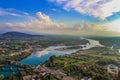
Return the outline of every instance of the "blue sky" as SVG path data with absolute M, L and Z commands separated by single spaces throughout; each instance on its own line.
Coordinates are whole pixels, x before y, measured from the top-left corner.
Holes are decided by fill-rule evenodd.
M 90 16 L 81 14 L 76 12 L 77 11 L 71 10 L 73 11 L 67 11 L 63 9 L 61 8 L 63 7 L 56 5 L 58 4 L 51 3 L 47 0 L 37 0 L 39 1 L 30 0 L 20 1 L 16 0 L 10 1 L 12 0 L 2 0 L 0 3 L 0 7 L 4 9 L 14 8 L 14 9 L 26 12 L 33 16 L 35 16 L 35 13 L 40 11 L 41 12 L 48 15 L 54 20 L 54 19 L 58 21 L 62 21 L 60 20 L 67 22 L 67 20 L 68 20 L 72 19 L 74 23 L 75 22 L 77 21 L 78 22 L 82 20 L 90 21 L 93 20 L 91 21 L 96 22 L 100 20 L 98 19 L 96 19 Z M 10 17 L 5 17 L 8 18 Z M 16 16 L 15 18 L 17 19 Z
M 118 23 L 120 22 L 119 17 L 120 19 L 120 7 L 118 3 L 120 2 L 120 0 L 114 1 L 116 0 L 102 0 L 104 1 L 98 0 L 74 0 L 36 0 L 38 1 L 32 0 L 1 0 L 0 3 L 0 24 L 1 22 L 0 29 L 1 30 L 0 32 L 3 33 L 9 31 L 18 31 L 30 33 L 39 34 L 43 33 L 54 34 L 75 34 L 80 35 L 78 34 L 89 35 L 87 34 L 94 35 L 112 35 L 119 36 L 120 34 L 120 27 Z

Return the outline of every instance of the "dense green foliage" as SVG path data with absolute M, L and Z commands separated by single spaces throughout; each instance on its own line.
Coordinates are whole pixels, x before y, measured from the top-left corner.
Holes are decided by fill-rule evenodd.
M 53 56 L 44 64 L 50 68 L 58 70 L 58 69 L 62 70 L 69 76 L 71 76 L 77 79 L 80 79 L 86 76 L 92 78 L 92 80 L 112 80 L 112 79 L 111 75 L 107 72 L 107 66 L 110 64 L 114 64 L 118 66 L 120 66 L 120 54 L 117 52 L 113 50 L 111 50 L 107 48 L 101 48 L 97 47 L 99 48 L 94 48 L 87 50 L 83 51 L 79 51 L 79 52 L 63 56 L 57 57 Z M 66 61 L 66 65 L 65 63 Z

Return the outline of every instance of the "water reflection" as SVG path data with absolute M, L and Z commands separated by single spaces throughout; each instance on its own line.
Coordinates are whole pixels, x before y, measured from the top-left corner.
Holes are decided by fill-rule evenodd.
M 52 55 L 60 56 L 66 54 L 70 54 L 74 52 L 78 51 L 78 49 L 68 50 L 62 51 L 58 51 L 54 49 L 61 48 L 60 46 L 52 46 L 50 47 L 49 47 L 42 51 L 38 51 L 33 53 L 33 54 L 26 58 L 21 61 L 23 63 L 24 63 L 37 66 L 38 65 L 44 62 L 49 59 Z M 62 48 L 64 47 L 66 46 L 62 46 Z
M 51 46 L 47 48 L 42 51 L 38 51 L 33 53 L 33 54 L 26 58 L 21 61 L 22 62 L 28 64 L 37 66 L 38 65 L 44 62 L 49 59 L 52 55 L 61 56 L 61 55 L 70 54 L 75 52 L 81 49 L 69 49 L 61 51 L 57 51 L 56 49 L 61 48 L 72 47 L 70 46 Z M 86 47 L 80 48 L 83 50 L 90 49 L 90 48 L 98 46 L 99 47 L 105 47 L 98 42 L 100 41 L 90 39 L 86 39 L 90 42 L 85 45 L 82 45 Z M 82 46 L 81 44 L 80 46 Z

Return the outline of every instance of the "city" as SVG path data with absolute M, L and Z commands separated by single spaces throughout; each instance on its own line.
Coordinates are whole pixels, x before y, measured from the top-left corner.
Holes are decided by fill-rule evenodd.
M 1 0 L 0 3 L 0 80 L 120 80 L 120 4 L 119 6 L 120 0 L 36 0 L 38 1 L 32 0 Z

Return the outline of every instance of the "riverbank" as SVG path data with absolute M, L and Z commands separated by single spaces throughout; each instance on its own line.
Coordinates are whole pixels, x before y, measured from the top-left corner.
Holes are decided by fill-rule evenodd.
M 35 52 L 28 57 L 20 61 L 23 63 L 37 66 L 38 65 L 43 63 L 48 60 L 51 56 L 55 55 L 56 56 L 62 56 L 66 54 L 71 54 L 76 52 L 80 50 L 87 50 L 94 47 L 105 47 L 98 42 L 100 41 L 90 39 L 86 39 L 84 40 L 88 40 L 89 43 L 83 44 L 85 45 L 80 45 L 66 46 L 50 46 L 47 48 L 41 51 L 39 51 Z
M 120 65 L 119 61 L 120 63 L 120 54 L 116 51 L 114 51 L 104 47 L 96 47 L 86 50 L 79 51 L 75 53 L 70 54 L 58 57 L 53 56 L 51 57 L 50 58 L 45 64 L 48 68 L 53 69 L 57 71 L 58 70 L 60 70 L 69 76 L 74 77 L 76 79 L 81 79 L 85 77 L 92 78 L 94 80 L 99 79 L 103 79 L 108 80 L 112 79 L 111 75 L 107 72 L 107 68 L 106 66 L 110 65 L 108 64 L 113 64 L 118 66 Z M 103 73 L 106 74 L 108 75 L 106 76 L 104 76 Z M 99 76 L 97 76 L 93 74 L 101 75 Z
M 65 55 L 66 54 L 70 54 L 75 52 L 79 50 L 76 49 L 63 51 L 59 51 L 55 50 L 56 48 L 56 46 L 51 46 L 41 51 L 35 52 L 28 57 L 20 61 L 23 63 L 32 65 L 36 66 L 45 62 L 52 56 L 54 55 L 59 56 Z M 59 47 L 60 49 L 60 46 L 57 46 L 57 49 Z
M 16 73 L 20 72 L 19 71 L 19 69 L 18 71 L 19 67 L 14 65 L 11 65 L 11 63 L 8 67 L 8 63 L 9 59 L 11 61 L 19 61 L 17 62 L 21 61 L 21 60 L 26 58 L 31 55 L 33 51 L 31 50 L 27 50 L 18 55 L 11 56 L 7 58 L 4 59 L 4 63 L 2 60 L 3 64 L 0 65 L 0 75 L 1 73 L 4 78 L 5 79 L 9 77 L 9 76 L 13 74 L 13 72 Z
M 19 55 L 12 56 L 11 55 L 10 60 L 17 61 L 21 61 L 21 60 L 26 58 L 32 54 L 33 52 L 33 50 L 29 50 L 27 51 L 26 51 Z
M 34 52 L 32 50 L 28 50 L 26 51 L 21 54 L 8 57 L 4 58 L 4 60 L 1 60 L 2 64 L 0 64 L 0 69 L 4 68 L 8 63 L 9 60 L 14 61 L 21 61 L 21 60 L 26 58 L 32 54 Z

